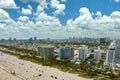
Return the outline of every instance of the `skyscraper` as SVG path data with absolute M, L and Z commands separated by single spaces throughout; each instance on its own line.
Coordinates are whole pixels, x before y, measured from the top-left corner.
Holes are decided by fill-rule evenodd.
M 74 48 L 65 47 L 61 47 L 59 51 L 59 55 L 60 59 L 65 59 L 63 60 L 68 59 L 69 59 L 73 57 L 74 57 Z
M 50 46 L 44 46 L 42 47 L 38 47 L 37 54 L 41 56 L 43 58 L 53 57 L 54 55 L 54 47 Z
M 38 47 L 37 50 L 37 55 L 40 56 L 40 47 Z
M 106 60 L 104 64 L 106 67 L 111 67 L 111 68 L 115 67 L 114 62 L 115 57 L 114 59 L 115 53 L 115 49 L 113 48 L 109 48 L 111 49 L 107 50 Z
M 117 44 L 115 50 L 115 56 L 113 57 L 115 57 L 114 61 L 115 63 L 115 67 L 116 67 L 120 68 L 120 42 L 117 42 Z
M 105 67 L 113 68 L 117 68 L 115 67 L 120 68 L 120 41 L 115 41 L 117 42 L 113 41 L 109 47 L 109 49 L 107 51 L 106 60 L 104 64 Z
M 101 54 L 100 49 L 96 49 L 95 51 L 94 49 L 94 60 L 99 61 L 101 60 Z
M 79 48 L 79 58 L 80 60 L 84 60 L 89 56 L 88 52 L 88 48 L 84 46 L 83 46 Z

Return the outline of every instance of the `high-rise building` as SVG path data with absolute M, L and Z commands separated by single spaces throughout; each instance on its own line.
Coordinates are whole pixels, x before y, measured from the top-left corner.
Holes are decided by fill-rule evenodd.
M 80 60 L 84 60 L 89 56 L 88 52 L 88 48 L 85 46 L 83 46 L 79 48 L 79 58 Z
M 37 55 L 40 56 L 40 47 L 38 47 L 37 50 Z
M 64 59 L 63 60 L 72 58 L 73 56 L 74 58 L 74 48 L 65 47 L 61 47 L 59 51 L 59 55 L 60 59 Z
M 114 62 L 115 57 L 114 59 L 115 54 L 115 50 L 116 49 L 112 48 L 108 50 L 107 51 L 106 60 L 104 64 L 106 67 L 111 67 L 111 68 L 115 67 Z
M 74 48 L 71 48 L 71 57 L 74 57 Z
M 46 46 L 42 47 L 38 47 L 37 54 L 38 55 L 42 57 L 43 58 L 53 57 L 54 55 L 54 47 L 50 46 Z
M 104 37 L 106 38 L 100 38 L 100 44 L 110 43 L 110 38 L 108 37 Z
M 100 38 L 100 44 L 105 44 L 106 42 L 106 38 Z
M 109 47 L 109 49 L 107 51 L 106 59 L 104 63 L 104 66 L 107 67 L 112 68 L 119 67 L 120 69 L 120 42 L 117 42 L 113 41 Z
M 115 57 L 114 61 L 115 63 L 115 67 L 120 68 L 120 42 L 117 42 L 117 44 L 115 50 L 115 54 L 114 59 Z
M 99 61 L 101 60 L 101 54 L 100 49 L 96 49 L 95 51 L 94 49 L 94 60 Z
M 37 37 L 34 37 L 34 41 L 37 41 Z

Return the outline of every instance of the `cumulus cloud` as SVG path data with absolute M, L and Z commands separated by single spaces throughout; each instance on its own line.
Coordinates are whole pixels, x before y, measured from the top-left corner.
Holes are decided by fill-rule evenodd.
M 96 18 L 100 18 L 102 15 L 100 11 L 97 11 L 95 15 L 98 17 Z
M 16 4 L 15 4 L 14 0 L 0 0 L 0 8 L 17 8 Z
M 32 11 L 32 6 L 30 5 L 27 6 L 28 8 L 29 9 Z
M 43 7 L 39 4 L 36 11 L 33 16 L 35 17 L 34 22 L 29 20 L 29 17 L 27 16 L 21 16 L 17 19 L 18 21 L 11 20 L 9 15 L 5 10 L 1 9 L 0 10 L 0 20 L 4 21 L 4 23 L 0 22 L 0 33 L 1 31 L 0 37 L 3 37 L 3 34 L 5 35 L 4 37 L 8 38 L 9 37 L 23 38 L 27 38 L 36 36 L 40 38 L 66 38 L 75 36 L 76 37 L 109 37 L 109 36 L 113 38 L 120 37 L 120 17 L 120 13 L 119 11 L 115 11 L 110 14 L 110 16 L 104 15 L 99 11 L 98 11 L 95 13 L 91 13 L 88 8 L 84 7 L 80 8 L 79 11 L 79 16 L 78 16 L 74 19 L 70 18 L 72 19 L 67 20 L 66 25 L 64 26 L 60 23 L 59 18 L 55 16 L 51 16 L 46 13 Z M 29 5 L 28 9 L 30 9 L 32 10 Z M 55 5 L 54 3 L 53 7 Z M 93 17 L 94 16 L 96 17 Z
M 120 2 L 120 0 L 115 0 L 115 2 Z
M 61 0 L 62 2 L 66 2 L 68 0 Z
M 9 15 L 5 10 L 1 9 L 0 10 L 0 22 L 6 22 L 10 20 L 10 16 Z
M 63 4 L 59 4 L 61 3 L 57 0 L 51 0 L 51 4 L 50 4 L 52 8 L 53 8 L 57 9 L 52 13 L 56 16 L 61 15 L 65 15 L 64 11 L 65 9 L 65 5 Z
M 21 13 L 25 15 L 31 15 L 32 13 L 30 9 L 25 9 L 23 7 Z
M 43 9 L 47 8 L 48 10 L 48 5 L 50 5 L 52 9 L 56 9 L 55 10 L 53 13 L 54 16 L 65 15 L 64 11 L 65 9 L 65 5 L 60 3 L 60 1 L 58 0 L 51 0 L 49 1 L 45 0 L 20 0 L 25 3 L 30 2 L 35 2 L 39 3 L 39 4 Z M 61 0 L 62 2 L 66 2 L 66 0 Z
M 43 8 L 47 8 L 48 3 L 47 0 L 19 0 L 24 3 L 32 2 L 36 2 L 40 4 Z
M 20 21 L 25 21 L 23 22 L 28 21 L 29 21 L 29 17 L 25 16 L 21 16 L 17 19 Z
M 37 12 L 35 13 L 36 21 L 39 21 L 43 22 L 44 27 L 45 25 L 48 26 L 57 26 L 55 25 L 59 26 L 57 25 L 61 26 L 59 19 L 56 17 L 47 15 L 44 11 L 42 7 L 39 5 L 37 9 Z
M 52 13 L 56 16 L 61 15 L 65 15 L 64 11 L 65 7 L 65 5 L 64 4 L 60 4 L 55 8 L 58 9 L 54 12 Z
M 118 11 L 114 11 L 111 15 L 112 18 L 119 18 L 120 20 L 120 12 Z
M 67 21 L 67 26 L 71 28 L 71 32 L 73 30 L 77 31 L 76 32 L 79 36 L 90 37 L 107 37 L 111 36 L 111 37 L 115 37 L 117 36 L 113 36 L 110 35 L 115 35 L 116 32 L 116 34 L 120 33 L 119 31 L 120 27 L 119 29 L 120 23 L 119 24 L 120 18 L 120 14 L 119 14 L 120 12 L 116 11 L 110 14 L 112 15 L 108 16 L 104 15 L 102 16 L 101 12 L 98 12 L 94 14 L 98 16 L 95 17 L 95 19 L 93 19 L 92 15 L 88 9 L 84 7 L 85 8 L 80 8 L 80 15 L 74 20 L 71 19 Z M 80 33 L 77 32 L 81 31 L 80 32 Z

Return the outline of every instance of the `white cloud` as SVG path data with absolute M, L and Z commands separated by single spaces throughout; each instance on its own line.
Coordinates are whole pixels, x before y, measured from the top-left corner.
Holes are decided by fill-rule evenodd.
M 23 22 L 29 21 L 29 17 L 25 16 L 21 16 L 17 19 L 20 21 L 25 21 Z
M 0 20 L 5 20 L 5 22 L 4 23 L 0 23 L 0 33 L 1 31 L 0 37 L 3 38 L 3 37 L 8 38 L 11 36 L 11 37 L 22 38 L 27 38 L 36 36 L 42 38 L 66 38 L 75 36 L 76 37 L 105 37 L 109 36 L 113 38 L 117 38 L 120 37 L 120 13 L 119 11 L 115 11 L 110 14 L 110 16 L 104 15 L 99 11 L 96 11 L 98 12 L 92 14 L 89 10 L 88 8 L 84 7 L 80 8 L 79 12 L 79 16 L 74 19 L 71 19 L 67 20 L 67 24 L 64 26 L 60 23 L 59 18 L 55 17 L 56 16 L 51 16 L 46 13 L 45 13 L 44 9 L 40 4 L 37 8 L 37 10 L 34 15 L 35 18 L 35 22 L 31 21 L 30 21 L 28 16 L 20 16 L 17 21 L 12 20 L 9 15 L 5 10 L 1 9 L 0 10 Z M 92 17 L 95 16 L 94 18 Z
M 57 7 L 57 10 L 54 12 L 52 13 L 56 16 L 61 15 L 65 15 L 64 11 L 65 9 L 65 5 L 61 4 L 60 3 Z
M 89 8 L 83 7 L 82 9 L 81 7 L 79 11 L 80 13 L 79 19 L 83 20 L 87 20 L 86 21 L 92 18 L 92 16 L 88 9 Z
M 39 3 L 39 4 L 42 8 L 43 9 L 47 8 L 48 10 L 48 5 L 52 6 L 50 7 L 56 10 L 53 12 L 53 14 L 54 16 L 65 15 L 64 11 L 65 9 L 65 4 L 61 4 L 59 0 L 48 0 L 50 1 L 44 0 L 20 0 L 25 3 L 30 2 L 35 2 Z M 66 0 L 61 0 L 62 2 L 66 2 Z
M 120 12 L 118 11 L 114 11 L 111 15 L 112 18 L 120 18 Z
M 68 0 L 61 0 L 62 2 L 66 2 Z
M 50 2 L 51 8 L 55 8 L 56 10 L 52 13 L 56 16 L 61 15 L 65 15 L 64 11 L 65 9 L 65 5 L 63 4 L 59 4 L 61 3 L 57 0 L 51 0 L 51 4 Z
M 35 2 L 39 3 L 42 7 L 47 8 L 48 3 L 47 0 L 19 0 L 24 3 L 31 2 Z
M 120 0 L 115 0 L 115 2 L 120 2 Z
M 30 9 L 25 9 L 23 7 L 21 13 L 25 15 L 31 15 L 32 13 Z
M 32 6 L 30 5 L 27 6 L 28 8 L 29 9 L 32 11 Z
M 118 36 L 117 34 L 120 33 L 119 31 L 120 29 L 120 25 L 119 21 L 120 23 L 120 19 L 119 15 L 120 17 L 120 12 L 117 11 L 116 13 L 116 11 L 110 14 L 112 15 L 108 16 L 104 15 L 102 16 L 101 12 L 98 12 L 94 14 L 98 16 L 95 17 L 95 19 L 93 19 L 92 15 L 87 8 L 81 8 L 80 11 L 80 15 L 74 20 L 71 19 L 67 21 L 67 27 L 70 27 L 71 31 L 73 30 L 77 31 L 75 33 L 80 36 L 89 37 L 110 37 L 114 38 L 116 37 L 115 34 L 115 32 L 117 36 Z M 113 35 L 115 36 L 110 36 Z
M 15 4 L 14 0 L 0 0 L 0 8 L 17 8 L 16 4 Z
M 56 25 L 59 26 L 57 25 L 61 26 L 59 19 L 53 16 L 50 16 L 46 14 L 41 6 L 39 5 L 37 9 L 37 12 L 35 13 L 36 21 L 41 21 L 43 24 L 43 26 L 54 26 Z
M 102 15 L 100 11 L 97 11 L 95 15 L 96 15 L 99 19 Z
M 10 20 L 10 16 L 9 15 L 5 10 L 1 9 L 0 10 L 0 22 L 6 22 Z

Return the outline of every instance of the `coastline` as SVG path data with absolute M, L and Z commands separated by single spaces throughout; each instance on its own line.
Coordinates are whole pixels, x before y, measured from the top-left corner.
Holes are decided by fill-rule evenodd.
M 13 77 L 9 76 L 9 78 L 11 78 L 6 80 L 10 80 L 14 78 L 14 77 L 16 78 L 18 78 L 15 80 L 25 79 L 30 80 L 34 80 L 32 79 L 37 80 L 55 80 L 53 79 L 58 80 L 69 80 L 67 79 L 72 80 L 91 80 L 93 79 L 89 79 L 80 77 L 76 74 L 69 73 L 67 72 L 63 72 L 57 69 L 52 67 L 44 66 L 34 63 L 33 63 L 29 61 L 18 59 L 17 57 L 2 53 L 2 55 L 0 57 L 0 63 L 1 61 L 0 66 L 6 65 L 4 66 L 7 66 L 2 68 L 7 69 L 12 69 L 9 71 L 14 71 L 15 73 L 15 75 L 11 74 L 11 73 L 7 73 L 10 75 L 10 74 L 13 76 Z M 5 72 L 1 70 L 0 73 Z M 4 75 L 1 77 L 6 77 L 6 75 Z

